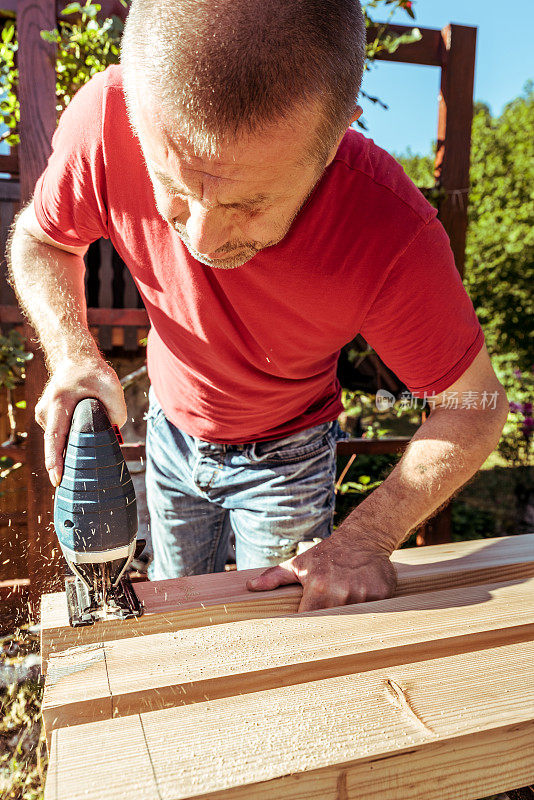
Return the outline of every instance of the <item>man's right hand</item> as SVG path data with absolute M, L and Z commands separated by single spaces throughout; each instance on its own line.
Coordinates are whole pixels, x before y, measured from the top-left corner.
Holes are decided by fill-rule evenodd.
M 45 465 L 53 486 L 59 486 L 63 470 L 63 454 L 74 409 L 80 400 L 87 397 L 93 397 L 102 401 L 106 408 L 112 424 L 116 424 L 120 427 L 126 422 L 127 414 L 123 390 L 117 375 L 111 366 L 101 358 L 90 358 L 85 357 L 77 359 L 65 359 L 56 363 L 44 391 L 35 408 L 35 419 L 44 430 Z

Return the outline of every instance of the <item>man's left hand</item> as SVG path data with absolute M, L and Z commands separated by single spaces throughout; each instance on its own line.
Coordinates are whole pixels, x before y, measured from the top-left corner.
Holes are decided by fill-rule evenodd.
M 277 566 L 268 569 L 257 577 L 247 582 L 247 588 L 252 591 L 262 591 L 271 590 L 283 585 L 299 583 L 304 587 L 298 611 L 302 612 L 391 597 L 395 592 L 397 580 L 396 570 L 386 553 L 368 542 L 357 541 L 339 532 L 304 552 Z

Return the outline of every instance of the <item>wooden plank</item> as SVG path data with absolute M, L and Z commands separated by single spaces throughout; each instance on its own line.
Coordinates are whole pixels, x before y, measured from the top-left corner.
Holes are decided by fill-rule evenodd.
M 109 239 L 99 239 L 100 267 L 98 276 L 99 280 L 99 286 L 98 305 L 102 308 L 111 308 L 113 305 L 113 266 L 112 262 L 113 252 L 113 247 Z M 106 324 L 100 326 L 98 330 L 98 340 L 100 348 L 105 351 L 110 350 L 112 346 L 111 341 L 112 331 L 110 326 Z
M 11 304 L 16 305 L 17 301 L 12 287 L 8 281 L 8 275 L 7 262 L 5 257 L 8 239 L 13 221 L 18 209 L 18 204 L 10 200 L 4 201 L 0 199 L 0 304 Z
M 117 264 L 116 269 L 121 269 L 123 284 L 123 302 L 120 304 L 126 308 L 137 308 L 139 296 L 136 285 L 130 272 L 116 251 L 114 254 L 114 262 Z M 128 326 L 124 328 L 124 339 L 123 346 L 126 351 L 135 351 L 139 349 L 138 335 L 137 327 Z
M 136 591 L 145 608 L 144 616 L 133 620 L 109 620 L 83 628 L 69 627 L 65 596 L 64 592 L 43 595 L 41 610 L 41 650 L 44 672 L 50 654 L 78 645 L 205 626 L 253 618 L 262 618 L 296 613 L 302 592 L 301 585 L 284 586 L 271 592 L 253 593 L 246 590 L 246 581 L 263 570 L 255 569 L 142 583 L 136 586 Z M 477 584 L 526 578 L 534 575 L 534 536 L 526 535 L 473 541 L 422 548 L 408 548 L 395 552 L 392 559 L 398 570 L 397 596 Z
M 375 56 L 377 60 L 434 66 L 441 66 L 443 58 L 443 49 L 439 29 L 420 28 L 415 20 L 413 25 L 388 25 L 387 31 L 395 35 L 402 35 L 408 33 L 415 27 L 421 32 L 421 39 L 408 45 L 402 45 L 393 53 L 382 52 Z M 367 41 L 372 42 L 376 36 L 377 26 L 371 26 L 367 32 Z
M 54 28 L 56 20 L 54 0 L 19 0 L 17 7 L 17 18 L 20 119 L 20 182 L 21 202 L 27 202 L 33 194 L 36 181 L 46 165 L 51 148 L 51 138 L 56 125 L 55 68 L 55 51 L 53 46 L 43 40 L 40 34 L 41 30 Z M 25 325 L 25 336 L 29 350 L 33 352 L 33 359 L 27 363 L 25 384 L 28 413 L 26 460 L 28 471 L 28 507 L 33 511 L 28 517 L 28 565 L 32 591 L 36 604 L 43 590 L 60 587 L 63 564 L 52 523 L 53 492 L 44 463 L 43 432 L 34 418 L 34 408 L 48 378 L 41 350 L 35 342 L 35 333 L 29 325 Z
M 344 456 L 355 454 L 369 454 L 376 455 L 403 452 L 406 447 L 411 440 L 411 437 L 393 437 L 395 436 L 381 439 L 369 439 L 361 437 L 356 437 L 346 440 L 342 440 L 337 443 L 337 455 Z
M 44 800 L 80 800 L 90 793 L 93 800 L 125 798 L 135 794 L 138 780 L 145 786 L 153 775 L 153 797 L 177 800 L 196 797 L 205 800 L 303 800 L 358 800 L 407 800 L 418 796 L 430 800 L 471 800 L 534 780 L 534 642 L 499 647 L 253 693 L 57 730 L 52 736 L 52 754 Z M 139 753 L 141 768 L 129 774 L 122 765 L 130 762 L 134 753 Z M 133 738 L 130 733 L 133 719 L 139 719 L 143 731 Z M 122 789 L 109 789 L 119 771 L 123 777 Z M 86 757 L 80 759 L 81 742 Z
M 457 268 L 462 276 L 464 268 L 468 202 L 471 134 L 473 112 L 473 95 L 477 28 L 452 24 L 445 27 L 442 32 L 445 56 L 441 79 L 438 122 L 438 144 L 436 153 L 435 170 L 436 179 L 444 191 L 444 196 L 439 205 L 439 216 L 449 236 Z
M 150 325 L 148 315 L 145 309 L 132 308 L 128 309 L 112 308 L 88 308 L 88 321 L 89 325 L 107 325 L 125 327 L 123 326 L 146 327 Z
M 0 154 L 0 172 L 5 173 L 9 173 L 18 175 L 19 171 L 19 160 L 17 152 L 6 154 Z
M 20 200 L 20 185 L 19 181 L 6 180 L 2 179 L 0 182 L 0 201 L 13 202 L 18 203 Z
M 308 682 L 480 649 L 534 638 L 534 577 L 528 580 L 433 592 L 271 619 L 253 620 L 108 642 L 71 649 L 50 656 L 42 712 L 48 741 L 53 729 L 104 718 L 111 718 L 300 683 L 304 674 Z M 94 671 L 94 658 L 99 657 L 97 678 Z
M 355 454 L 371 454 L 375 455 L 402 452 L 410 441 L 409 437 L 390 437 L 383 439 L 352 438 L 347 440 L 342 440 L 337 443 L 337 456 L 343 456 Z M 127 445 L 132 448 L 130 457 L 133 458 L 145 457 L 145 442 Z
M 88 322 L 89 326 L 109 325 L 113 327 L 119 327 L 130 326 L 144 328 L 149 327 L 149 321 L 147 313 L 145 309 L 94 308 L 88 308 Z M 0 321 L 17 324 L 25 321 L 19 307 L 0 305 Z

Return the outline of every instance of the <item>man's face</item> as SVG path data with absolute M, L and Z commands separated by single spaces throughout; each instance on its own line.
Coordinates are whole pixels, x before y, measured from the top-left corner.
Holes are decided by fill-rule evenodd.
M 333 150 L 326 164 L 311 161 L 306 155 L 316 131 L 319 120 L 319 110 L 308 108 L 295 114 L 290 120 L 266 126 L 261 133 L 242 136 L 230 145 L 223 146 L 216 157 L 198 157 L 185 137 L 175 131 L 171 134 L 153 104 L 137 105 L 137 129 L 152 183 L 159 213 L 173 227 L 193 257 L 208 266 L 226 269 L 238 267 L 250 260 L 256 253 L 281 241 L 337 149 Z

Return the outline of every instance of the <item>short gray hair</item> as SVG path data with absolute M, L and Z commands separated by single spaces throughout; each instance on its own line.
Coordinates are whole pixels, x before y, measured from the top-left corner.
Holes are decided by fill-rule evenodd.
M 359 0 L 132 0 L 123 36 L 121 57 L 128 108 L 135 129 L 135 86 L 153 93 L 166 120 L 179 119 L 189 137 L 202 152 L 216 152 L 221 141 L 243 132 L 253 132 L 270 122 L 289 117 L 295 107 L 317 102 L 323 113 L 312 151 L 326 155 L 348 124 L 355 109 L 365 63 L 365 24 Z

